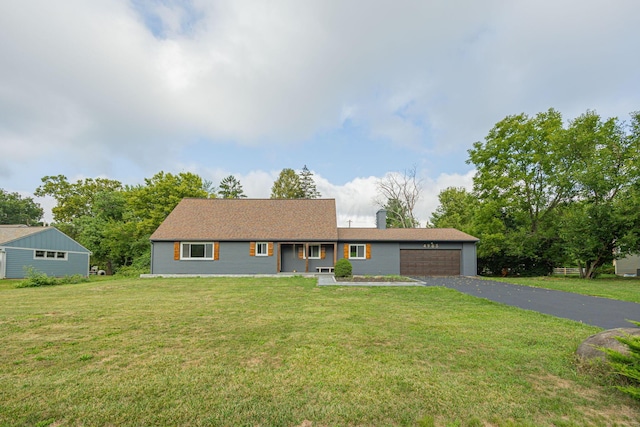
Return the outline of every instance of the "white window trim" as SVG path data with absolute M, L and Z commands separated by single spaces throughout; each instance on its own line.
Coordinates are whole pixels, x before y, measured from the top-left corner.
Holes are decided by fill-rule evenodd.
M 268 256 L 269 245 L 268 242 L 256 242 L 255 251 L 255 256 Z M 264 253 L 261 253 L 259 249 L 261 247 L 265 248 L 264 249 Z
M 348 250 L 349 255 L 349 259 L 360 260 L 366 260 L 367 253 L 367 248 L 366 244 L 349 244 L 349 252 Z M 356 256 L 354 257 L 351 256 L 351 248 L 355 246 L 358 247 L 363 247 L 363 256 L 361 257 Z M 358 253 L 357 249 L 355 252 Z
M 309 259 L 321 259 L 321 245 L 317 244 L 319 245 L 309 245 Z M 311 248 L 313 247 L 317 247 L 318 249 L 317 256 L 311 256 L 312 251 Z M 306 251 L 306 248 L 305 249 Z
M 33 256 L 35 261 L 36 260 L 61 261 L 68 261 L 68 252 L 64 251 L 48 250 L 38 249 L 34 249 Z M 37 252 L 43 252 L 45 256 L 37 256 Z M 48 257 L 47 254 L 52 253 L 55 255 L 52 257 Z M 63 257 L 58 257 L 59 254 L 63 254 Z
M 208 261 L 214 260 L 215 256 L 215 247 L 214 242 L 180 242 L 180 260 Z M 183 256 L 184 252 L 184 245 L 205 245 L 205 257 L 187 257 Z M 206 245 L 211 245 L 211 257 L 206 257 Z M 189 253 L 191 253 L 191 249 L 189 249 Z

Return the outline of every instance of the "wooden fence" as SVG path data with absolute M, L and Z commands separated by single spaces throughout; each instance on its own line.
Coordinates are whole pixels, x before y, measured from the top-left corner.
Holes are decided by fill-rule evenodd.
M 553 274 L 556 275 L 579 275 L 580 273 L 580 269 L 575 267 L 560 267 L 558 268 L 554 268 L 553 270 Z

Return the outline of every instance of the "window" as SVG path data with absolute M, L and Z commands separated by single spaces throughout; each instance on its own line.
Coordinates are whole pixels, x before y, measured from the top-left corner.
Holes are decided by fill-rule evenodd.
M 310 245 L 309 248 L 309 259 L 320 259 L 321 257 L 321 249 L 320 245 Z
M 362 244 L 351 244 L 353 245 L 349 245 L 349 258 L 352 259 L 366 259 L 366 245 Z
M 182 243 L 181 259 L 206 260 L 212 260 L 214 256 L 213 252 L 213 243 Z
M 67 260 L 67 252 L 55 251 L 51 251 L 35 250 L 34 253 L 34 258 L 37 259 L 63 260 Z
M 268 256 L 268 244 L 265 242 L 258 242 L 257 244 L 256 242 L 256 247 L 255 252 L 256 256 Z

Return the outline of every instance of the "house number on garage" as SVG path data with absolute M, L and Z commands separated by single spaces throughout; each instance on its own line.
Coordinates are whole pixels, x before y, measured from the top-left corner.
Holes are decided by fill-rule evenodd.
M 435 244 L 432 242 L 427 244 L 426 242 L 423 246 L 423 247 L 429 249 L 437 249 L 439 244 L 435 243 Z

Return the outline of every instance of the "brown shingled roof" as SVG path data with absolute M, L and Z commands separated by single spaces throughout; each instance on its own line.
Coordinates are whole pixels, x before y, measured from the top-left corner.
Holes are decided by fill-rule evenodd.
M 391 229 L 363 228 L 338 228 L 338 236 L 340 241 L 427 241 L 440 242 L 444 241 L 453 242 L 477 242 L 479 239 L 453 228 L 395 228 Z
M 182 200 L 153 234 L 150 240 L 203 240 L 242 241 L 260 240 L 279 241 L 337 241 L 337 225 L 335 203 L 334 199 L 205 199 L 187 198 Z

